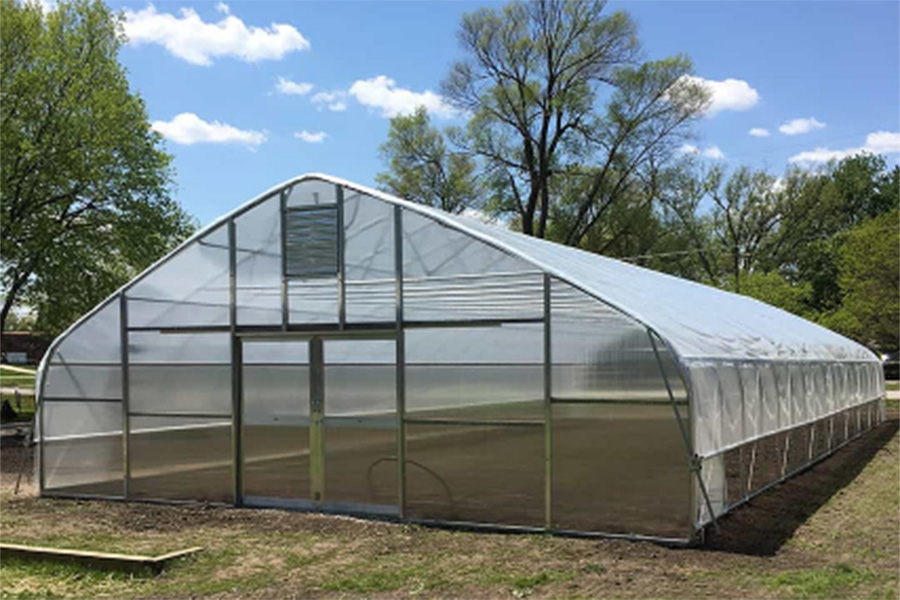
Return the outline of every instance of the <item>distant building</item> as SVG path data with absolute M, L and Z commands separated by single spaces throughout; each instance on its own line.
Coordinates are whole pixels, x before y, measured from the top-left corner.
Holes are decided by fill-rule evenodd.
M 22 331 L 8 331 L 0 333 L 0 362 L 7 364 L 38 364 L 49 346 L 51 340 L 38 334 Z

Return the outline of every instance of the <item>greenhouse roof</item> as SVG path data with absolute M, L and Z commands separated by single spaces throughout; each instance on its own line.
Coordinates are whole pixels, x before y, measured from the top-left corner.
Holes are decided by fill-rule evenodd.
M 655 330 L 683 360 L 698 360 L 857 361 L 878 361 L 876 355 L 863 346 L 826 328 L 757 300 L 570 247 L 532 237 L 465 216 L 457 216 L 324 174 L 308 174 L 295 179 L 321 179 L 346 186 L 423 214 L 526 260 L 548 273 L 566 281 L 629 315 Z

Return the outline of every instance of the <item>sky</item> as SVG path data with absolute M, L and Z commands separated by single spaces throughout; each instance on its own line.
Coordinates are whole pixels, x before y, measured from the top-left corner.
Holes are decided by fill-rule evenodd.
M 174 2 L 109 2 L 113 9 L 124 12 L 127 43 L 120 55 L 134 89 L 144 98 L 153 127 L 166 138 L 166 148 L 174 157 L 176 199 L 204 225 L 283 180 L 308 172 L 324 172 L 370 186 L 384 166 L 377 152 L 387 135 L 389 118 L 425 104 L 437 126 L 459 124 L 460 116 L 440 98 L 439 85 L 453 61 L 462 56 L 455 37 L 462 14 L 484 7 L 498 7 L 503 4 L 486 2 L 375 2 L 327 1 Z M 697 140 L 681 149 L 732 168 L 745 164 L 781 174 L 789 164 L 809 168 L 865 149 L 885 154 L 894 165 L 900 157 L 900 2 L 780 2 L 724 1 L 712 2 L 610 2 L 607 11 L 626 10 L 637 23 L 645 57 L 652 60 L 683 52 L 693 60 L 695 74 L 712 91 L 712 107 L 696 125 Z

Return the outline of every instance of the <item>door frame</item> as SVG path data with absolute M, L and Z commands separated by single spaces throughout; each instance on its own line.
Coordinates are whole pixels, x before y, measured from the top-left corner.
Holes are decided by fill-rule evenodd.
M 236 397 L 240 419 L 236 436 L 239 440 L 239 460 L 235 461 L 236 475 L 241 484 L 236 497 L 236 505 L 265 508 L 278 508 L 348 514 L 402 516 L 404 498 L 398 496 L 397 505 L 382 505 L 335 501 L 328 500 L 325 488 L 325 401 L 326 395 L 324 375 L 324 343 L 329 340 L 383 340 L 401 344 L 402 332 L 397 329 L 345 330 L 304 331 L 258 332 L 250 331 L 238 332 L 234 337 L 237 348 L 236 356 L 241 360 L 236 369 L 241 374 L 244 366 L 244 342 L 298 342 L 307 341 L 309 345 L 309 410 L 310 493 L 308 498 L 269 497 L 246 495 L 243 488 L 244 479 L 243 474 L 245 457 L 243 451 L 244 429 L 243 419 L 244 403 L 244 383 L 242 374 L 238 379 Z M 396 400 L 397 440 L 401 456 L 405 448 L 403 426 L 402 393 L 395 389 Z M 402 464 L 398 461 L 398 481 L 402 480 Z M 399 372 L 403 367 L 395 358 L 393 366 Z

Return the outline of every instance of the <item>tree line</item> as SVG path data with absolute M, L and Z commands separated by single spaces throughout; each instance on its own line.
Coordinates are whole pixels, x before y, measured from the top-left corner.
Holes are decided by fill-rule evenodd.
M 395 195 L 453 212 L 478 211 L 522 232 L 755 297 L 844 333 L 882 351 L 897 350 L 899 325 L 898 171 L 878 156 L 858 155 L 814 171 L 792 168 L 779 176 L 746 167 L 728 169 L 680 152 L 711 103 L 709 92 L 695 77 L 687 55 L 645 60 L 632 17 L 596 1 L 537 0 L 478 10 L 463 17 L 458 35 L 462 53 L 442 81 L 442 98 L 458 111 L 460 125 L 440 130 L 423 110 L 393 119 L 381 152 L 387 169 L 377 177 L 378 184 Z M 13 307 L 29 307 L 27 326 L 54 335 L 192 233 L 197 223 L 172 199 L 173 171 L 159 135 L 150 129 L 143 100 L 130 87 L 117 55 L 125 40 L 120 17 L 98 0 L 62 0 L 46 14 L 35 1 L 0 0 L 0 147 L 0 281 L 3 293 L 0 328 L 24 325 Z
M 898 350 L 900 333 L 900 167 L 889 169 L 883 157 L 862 153 L 814 170 L 791 168 L 779 176 L 745 166 L 730 169 L 679 151 L 694 134 L 692 125 L 709 109 L 709 92 L 693 78 L 691 61 L 684 55 L 644 61 L 634 23 L 624 11 L 607 13 L 605 3 L 543 0 L 476 11 L 464 17 L 458 35 L 463 58 L 452 65 L 442 84 L 442 95 L 466 123 L 441 130 L 432 123 L 425 109 L 392 119 L 387 138 L 380 150 L 387 170 L 377 176 L 378 185 L 393 194 L 451 212 L 477 211 L 519 231 L 760 299 L 856 339 L 882 352 Z

